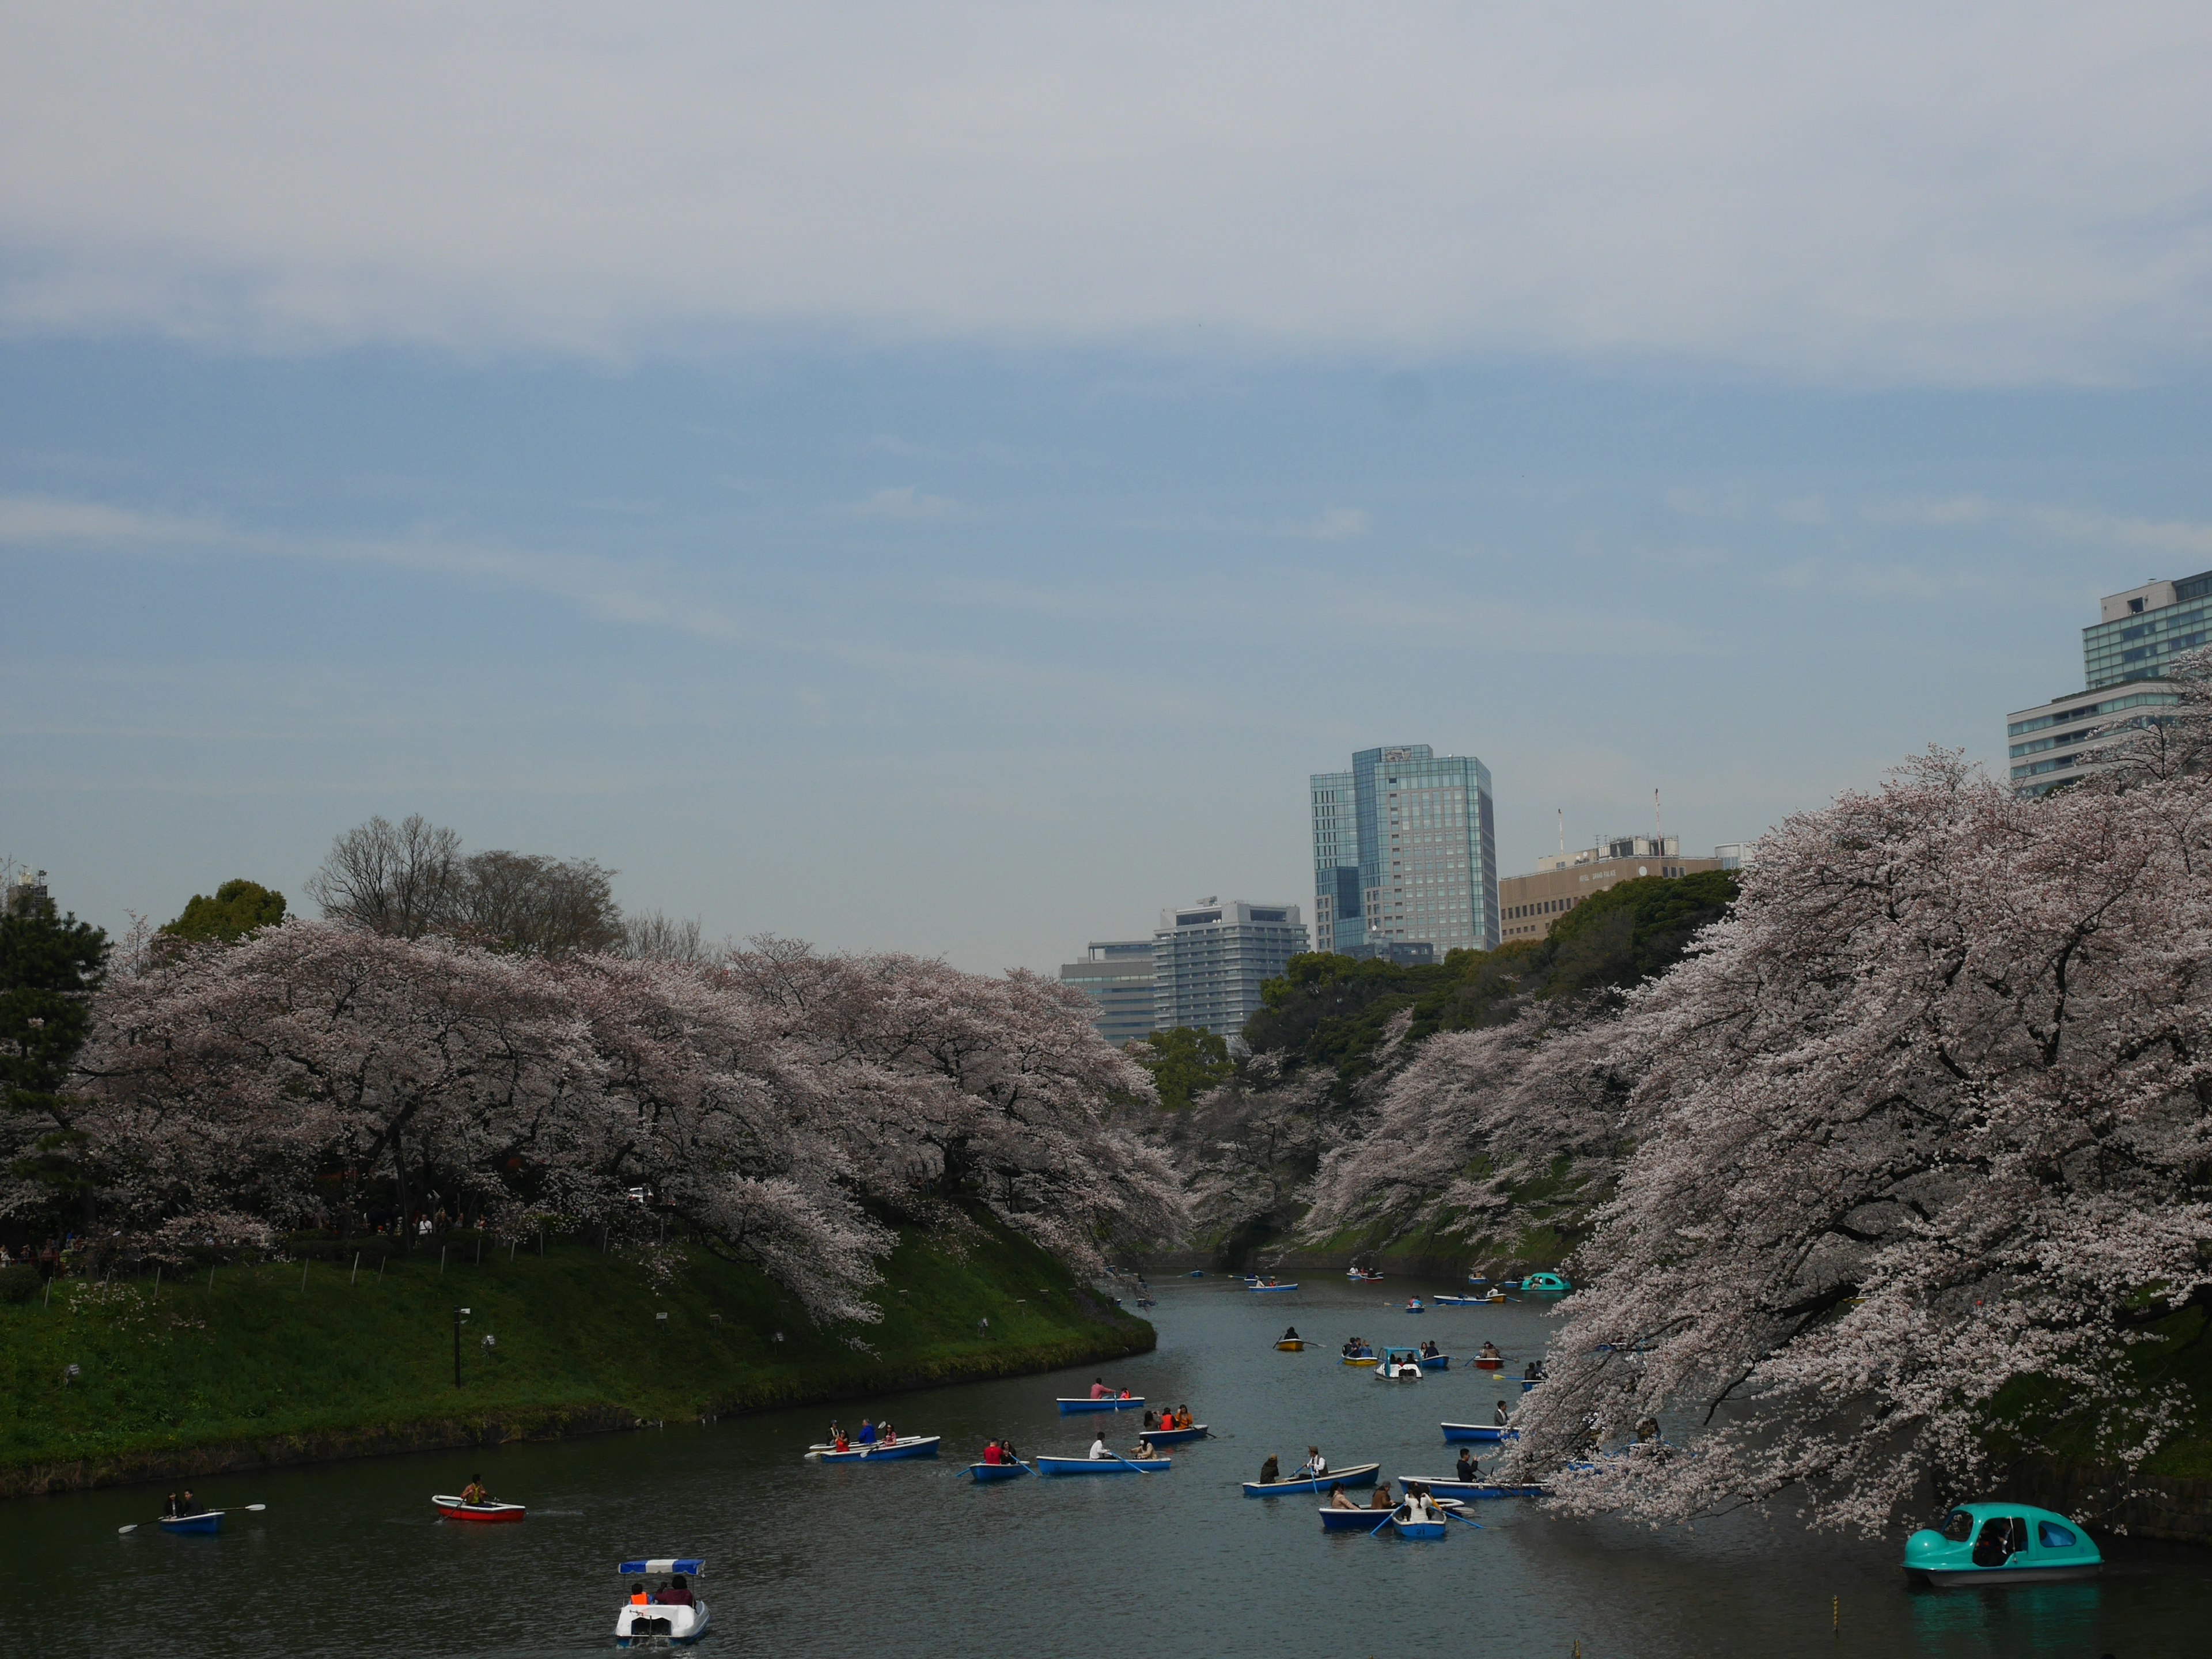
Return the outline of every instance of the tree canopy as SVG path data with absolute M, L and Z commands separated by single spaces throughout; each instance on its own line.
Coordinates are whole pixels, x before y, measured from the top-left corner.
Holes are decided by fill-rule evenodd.
M 193 894 L 179 916 L 159 929 L 162 935 L 194 942 L 233 942 L 259 928 L 281 923 L 287 914 L 284 895 L 249 880 L 240 878 L 224 882 L 212 896 Z
M 1151 1034 L 1141 1042 L 1128 1044 L 1129 1055 L 1150 1073 L 1162 1107 L 1170 1109 L 1183 1109 L 1227 1077 L 1234 1068 L 1225 1038 L 1196 1028 L 1179 1027 Z
M 0 1189 L 0 1213 L 49 1212 L 71 1197 L 88 1204 L 95 1182 L 85 1136 L 79 1127 L 80 1103 L 70 1093 L 76 1061 L 92 1030 L 93 998 L 106 977 L 109 944 L 104 930 L 58 913 L 52 902 L 26 889 L 0 917 L 0 1096 L 6 1108 L 0 1127 L 7 1153 L 8 1184 Z

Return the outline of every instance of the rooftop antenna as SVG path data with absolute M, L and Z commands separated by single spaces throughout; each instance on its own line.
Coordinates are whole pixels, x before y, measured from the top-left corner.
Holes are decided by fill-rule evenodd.
M 1564 831 L 1564 812 L 1563 807 L 1555 809 L 1558 814 L 1558 826 L 1559 850 L 1563 855 L 1565 851 Z
M 1659 788 L 1654 787 L 1655 827 L 1656 837 L 1663 846 L 1663 821 L 1661 807 L 1661 793 Z

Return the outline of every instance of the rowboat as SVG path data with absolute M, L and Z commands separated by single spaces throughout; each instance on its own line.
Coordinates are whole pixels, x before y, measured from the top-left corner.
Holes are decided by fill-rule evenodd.
M 1401 1538 L 1424 1541 L 1441 1540 L 1448 1530 L 1448 1522 L 1441 1518 L 1431 1521 L 1415 1521 L 1395 1518 L 1401 1511 L 1394 1511 L 1391 1528 Z
M 1180 1444 L 1207 1437 L 1208 1430 L 1206 1425 L 1194 1425 L 1188 1428 L 1158 1429 L 1142 1431 L 1139 1438 L 1154 1446 Z
M 498 1502 L 469 1503 L 458 1495 L 434 1495 L 432 1502 L 441 1516 L 450 1520 L 483 1523 L 519 1522 L 525 1518 L 526 1510 L 524 1504 Z
M 1248 1285 L 1248 1290 L 1255 1293 L 1276 1293 L 1295 1291 L 1300 1287 L 1295 1281 L 1288 1284 L 1254 1284 Z
M 1378 1358 L 1370 1352 L 1361 1352 L 1343 1357 L 1342 1363 L 1347 1365 L 1363 1367 L 1373 1367 L 1379 1364 Z
M 1538 1498 L 1548 1495 L 1548 1489 L 1538 1485 L 1509 1485 L 1480 1481 L 1462 1481 L 1453 1478 L 1402 1476 L 1397 1478 L 1401 1489 L 1416 1483 L 1440 1499 L 1472 1500 Z
M 1493 1355 L 1479 1355 L 1471 1362 L 1477 1369 L 1487 1371 L 1497 1371 L 1502 1370 L 1505 1363 L 1504 1357 Z
M 1346 1276 L 1350 1281 L 1364 1283 L 1382 1281 L 1384 1276 L 1380 1273 L 1353 1268 L 1348 1270 Z
M 1413 1297 L 1409 1299 L 1403 1310 L 1409 1314 L 1420 1314 L 1426 1311 L 1419 1297 Z
M 1924 1528 L 1907 1539 L 1903 1568 L 1911 1580 L 1937 1586 L 1984 1586 L 2056 1582 L 2094 1577 L 2101 1572 L 2101 1553 L 2079 1524 L 2056 1512 L 2017 1504 L 1975 1503 L 1954 1507 L 1942 1529 Z
M 157 1522 L 163 1531 L 179 1534 L 214 1534 L 219 1532 L 222 1521 L 226 1510 L 214 1510 L 184 1516 L 161 1516 Z
M 1464 1296 L 1444 1294 L 1438 1294 L 1431 1298 L 1437 1305 L 1469 1306 L 1484 1304 L 1489 1298 L 1483 1296 Z
M 1130 1459 L 1119 1457 L 1096 1460 L 1086 1458 L 1040 1456 L 1035 1461 L 1038 1474 L 1050 1476 L 1125 1474 L 1136 1472 L 1163 1473 L 1171 1468 L 1171 1461 L 1165 1457 Z
M 1279 1351 L 1297 1352 L 1301 1352 L 1307 1345 L 1302 1339 L 1285 1339 L 1278 1341 L 1275 1346 Z
M 1033 1473 L 1028 1466 L 1018 1462 L 992 1464 L 981 1462 L 971 1464 L 963 1471 L 977 1484 L 1006 1480 L 1022 1477 Z
M 1204 1270 L 1192 1270 L 1184 1276 L 1194 1279 L 1201 1279 L 1205 1276 Z
M 1435 1355 L 1423 1355 L 1419 1362 L 1424 1370 L 1449 1370 L 1451 1363 L 1451 1356 L 1441 1353 Z
M 1143 1408 L 1146 1401 L 1143 1396 L 1109 1396 L 1101 1398 L 1060 1398 L 1057 1402 L 1060 1414 L 1074 1414 L 1083 1413 L 1112 1412 Z
M 810 1449 L 808 1459 L 825 1463 L 854 1463 L 918 1458 L 937 1458 L 941 1437 L 934 1435 L 924 1437 L 902 1437 L 895 1444 L 852 1445 L 841 1453 L 832 1446 L 816 1446 Z
M 707 1633 L 711 1613 L 704 1602 L 695 1600 L 688 1604 L 660 1601 L 623 1605 L 618 1613 L 615 1635 L 617 1649 L 661 1644 L 690 1644 Z M 630 1560 L 618 1564 L 618 1572 L 627 1580 L 644 1582 L 651 1594 L 659 1595 L 678 1576 L 689 1580 L 704 1577 L 704 1560 L 695 1558 Z
M 1444 1422 L 1442 1426 L 1446 1443 L 1498 1443 L 1519 1438 L 1518 1431 L 1504 1425 L 1464 1424 Z
M 1380 1463 L 1372 1462 L 1328 1472 L 1326 1475 L 1263 1483 L 1253 1482 L 1243 1483 L 1243 1492 L 1248 1498 L 1272 1498 L 1298 1493 L 1319 1494 L 1333 1486 L 1340 1485 L 1348 1488 L 1372 1486 L 1376 1482 Z
M 1522 1390 L 1524 1394 L 1537 1387 L 1541 1378 L 1525 1376 L 1518 1380 Z
M 1319 1511 L 1323 1531 L 1372 1534 L 1384 1528 L 1388 1517 L 1399 1512 L 1396 1509 L 1340 1508 L 1323 1506 Z M 1455 1510 L 1458 1505 L 1451 1501 L 1442 1501 L 1437 1507 Z

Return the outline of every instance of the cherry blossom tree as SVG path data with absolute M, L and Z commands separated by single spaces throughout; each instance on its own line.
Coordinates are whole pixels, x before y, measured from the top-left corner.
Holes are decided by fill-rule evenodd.
M 1948 1494 L 1972 1490 L 2002 1455 L 2093 1447 L 2096 1462 L 2131 1468 L 2173 1430 L 2185 1401 L 2146 1358 L 2176 1313 L 2212 1304 L 2212 782 L 2194 766 L 2141 767 L 2033 801 L 1946 755 L 1932 752 L 1875 791 L 1790 820 L 1763 842 L 1735 914 L 1608 1025 L 1607 1068 L 1631 1080 L 1622 1123 L 1637 1144 L 1575 1267 L 1585 1287 L 1565 1304 L 1547 1382 L 1528 1399 L 1512 1468 L 1542 1473 L 1650 1413 L 1691 1425 L 1695 1455 L 1610 1458 L 1559 1486 L 1564 1506 L 1674 1517 L 1792 1492 L 1818 1520 L 1881 1526 L 1932 1476 Z M 2160 753 L 2186 750 L 2186 732 L 2153 733 Z

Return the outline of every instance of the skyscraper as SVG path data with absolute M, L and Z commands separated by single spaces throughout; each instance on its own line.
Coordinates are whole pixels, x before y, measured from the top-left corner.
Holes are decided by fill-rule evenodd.
M 2063 783 L 2106 769 L 2098 754 L 2121 727 L 2158 716 L 2143 712 L 2179 701 L 2161 676 L 2173 654 L 2203 647 L 2212 635 L 2212 571 L 2178 580 L 2157 581 L 2100 599 L 2100 621 L 2082 629 L 2086 690 L 2008 715 L 2009 778 L 2019 793 L 2037 796 Z
M 1450 949 L 1492 950 L 1500 941 L 1492 797 L 1487 769 L 1474 757 L 1437 757 L 1427 744 L 1379 747 L 1354 753 L 1350 771 L 1311 775 L 1317 937 L 1322 948 L 1364 952 L 1422 942 L 1431 945 L 1439 957 Z

